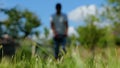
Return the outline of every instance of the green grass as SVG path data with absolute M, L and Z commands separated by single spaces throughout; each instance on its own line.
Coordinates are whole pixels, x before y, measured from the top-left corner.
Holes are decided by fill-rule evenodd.
M 1 68 L 120 68 L 120 62 L 118 49 L 116 47 L 100 48 L 96 48 L 94 58 L 93 57 L 92 53 L 89 49 L 85 49 L 85 48 L 81 46 L 79 47 L 70 47 L 66 50 L 68 50 L 67 54 L 63 56 L 60 60 L 55 60 L 53 56 L 51 54 L 53 53 L 48 53 L 47 57 L 43 56 L 45 54 L 43 53 L 33 57 L 29 56 L 32 54 L 29 54 L 29 50 L 27 51 L 23 51 L 26 53 L 22 54 L 22 50 L 18 52 L 14 58 L 13 59 L 5 58 L 5 57 L 1 60 L 0 67 Z

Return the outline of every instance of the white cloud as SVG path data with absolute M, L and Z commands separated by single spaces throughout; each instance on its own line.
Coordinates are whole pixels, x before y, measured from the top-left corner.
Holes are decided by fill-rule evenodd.
M 78 7 L 75 9 L 74 9 L 68 13 L 68 16 L 69 20 L 73 21 L 74 22 L 78 22 L 82 21 L 86 18 L 87 18 L 88 15 L 96 15 L 96 14 L 100 15 L 105 12 L 106 12 L 106 8 L 104 7 L 97 8 L 95 5 L 91 5 L 87 6 L 82 6 Z M 95 25 L 99 28 L 103 28 L 107 26 L 110 26 L 111 24 L 111 20 L 107 19 L 104 19 L 100 22 L 94 22 L 94 26 Z M 115 17 L 115 14 L 112 15 Z
M 102 7 L 98 9 L 98 11 L 100 15 L 105 12 L 106 12 L 106 8 L 104 7 Z
M 74 27 L 69 27 L 68 32 L 68 36 L 76 35 L 74 36 L 78 37 L 78 34 Z
M 82 6 L 78 7 L 70 12 L 68 13 L 68 17 L 71 21 L 78 22 L 86 18 L 88 14 L 89 15 L 95 15 L 96 13 L 97 8 L 96 7 L 95 5 L 91 5 L 87 6 Z

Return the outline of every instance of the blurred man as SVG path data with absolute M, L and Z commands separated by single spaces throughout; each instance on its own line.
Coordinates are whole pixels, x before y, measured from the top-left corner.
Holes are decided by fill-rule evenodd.
M 56 13 L 51 16 L 51 26 L 54 36 L 54 41 L 55 55 L 56 60 L 59 56 L 59 46 L 62 45 L 62 48 L 65 53 L 66 53 L 65 44 L 66 46 L 66 39 L 68 31 L 68 23 L 67 16 L 61 12 L 62 7 L 60 3 L 57 3 L 55 9 L 56 7 Z

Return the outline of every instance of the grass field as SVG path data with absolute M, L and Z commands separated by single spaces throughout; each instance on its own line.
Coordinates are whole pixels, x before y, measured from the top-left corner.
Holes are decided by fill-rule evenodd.
M 1 60 L 0 67 L 1 68 L 120 68 L 120 51 L 119 47 L 114 47 L 100 48 L 96 48 L 95 51 L 95 55 L 93 56 L 91 51 L 90 50 L 85 48 L 81 46 L 77 47 L 70 47 L 66 50 L 68 50 L 67 54 L 60 58 L 62 59 L 58 60 L 55 60 L 52 53 L 52 56 L 51 53 L 48 52 L 46 56 L 43 56 L 44 53 L 40 54 L 42 55 L 37 55 L 33 57 L 31 57 L 29 51 L 25 53 L 21 57 L 22 52 L 19 51 L 14 58 L 14 59 L 5 58 L 5 57 Z

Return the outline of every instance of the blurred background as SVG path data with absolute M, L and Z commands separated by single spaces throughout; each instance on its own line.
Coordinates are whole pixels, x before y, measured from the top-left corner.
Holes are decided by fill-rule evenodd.
M 33 55 L 33 57 L 37 51 L 38 53 L 38 54 L 44 57 L 48 56 L 53 55 L 53 43 L 52 39 L 53 35 L 50 25 L 50 17 L 54 12 L 55 14 L 55 7 L 56 3 L 61 3 L 63 8 L 62 7 L 62 12 L 67 14 L 69 22 L 68 37 L 68 44 L 67 42 L 68 47 L 80 47 L 78 50 L 83 47 L 84 49 L 85 47 L 84 51 L 87 48 L 93 51 L 94 50 L 97 48 L 102 48 L 101 50 L 108 47 L 113 47 L 118 48 L 118 52 L 119 51 L 120 39 L 120 26 L 119 28 L 120 22 L 120 1 L 118 0 L 58 0 L 60 1 L 56 0 L 0 0 L 0 38 L 1 38 L 0 42 L 2 42 L 2 37 L 7 37 L 5 36 L 6 34 L 8 35 L 13 39 L 16 44 L 12 47 L 17 51 L 15 52 L 20 52 L 20 56 L 26 55 L 27 56 Z M 1 47 L 0 47 L 1 49 L 3 48 Z M 87 54 L 88 53 L 84 54 L 87 55 Z

